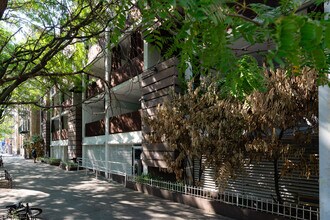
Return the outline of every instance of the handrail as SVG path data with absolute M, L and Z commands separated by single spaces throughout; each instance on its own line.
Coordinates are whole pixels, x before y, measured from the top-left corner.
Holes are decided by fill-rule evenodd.
M 78 157 L 77 159 L 78 167 L 77 165 L 77 170 L 81 169 L 79 168 L 81 167 L 86 169 L 90 169 L 94 171 L 100 171 L 104 172 L 108 174 L 115 174 L 123 176 L 129 175 L 131 175 L 127 173 L 129 167 L 133 168 L 127 163 L 115 161 L 112 161 L 98 160 L 90 158 L 82 157 Z

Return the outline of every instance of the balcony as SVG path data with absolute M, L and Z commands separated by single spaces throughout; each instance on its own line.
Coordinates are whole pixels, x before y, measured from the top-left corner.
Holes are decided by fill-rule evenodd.
M 63 105 L 62 111 L 68 110 L 71 106 L 72 106 L 73 102 L 72 98 L 69 98 L 67 99 L 62 102 L 62 107 Z
M 136 57 L 131 60 L 129 60 L 123 65 L 116 65 L 119 67 L 115 69 L 113 65 L 113 70 L 111 78 L 111 86 L 113 87 L 122 83 L 138 75 L 143 72 L 143 52 Z
M 52 141 L 65 140 L 69 139 L 68 138 L 68 131 L 67 129 L 63 129 L 61 130 L 53 131 L 52 134 Z
M 111 134 L 129 132 L 136 131 L 140 131 L 141 129 L 141 112 L 139 111 L 135 111 L 137 112 L 133 112 L 120 115 L 116 116 L 110 118 L 110 128 L 109 133 Z
M 140 111 L 135 111 L 137 112 L 132 112 L 120 115 L 115 116 L 110 118 L 109 125 L 110 126 L 109 133 L 110 134 L 122 133 L 136 131 L 140 131 L 141 129 L 141 115 Z M 85 136 L 88 137 L 105 135 L 105 122 L 102 118 L 101 120 L 85 124 Z
M 99 79 L 95 82 L 93 82 L 89 85 L 88 85 L 86 93 L 86 97 L 87 99 L 95 96 L 104 92 L 105 91 L 105 87 L 103 82 Z
M 89 123 L 86 124 L 85 131 L 85 136 L 87 137 L 98 136 L 105 135 L 105 123 L 104 119 L 101 119 L 101 120 Z
M 29 126 L 24 125 L 20 125 L 22 126 L 19 126 L 18 131 L 20 134 L 25 134 L 29 133 Z

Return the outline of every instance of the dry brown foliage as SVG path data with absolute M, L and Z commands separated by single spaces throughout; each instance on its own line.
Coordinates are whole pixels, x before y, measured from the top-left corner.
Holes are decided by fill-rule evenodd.
M 215 177 L 220 186 L 224 186 L 229 178 L 234 178 L 242 169 L 244 164 L 265 159 L 277 162 L 279 160 L 285 161 L 278 178 L 288 173 L 293 169 L 301 169 L 307 177 L 315 167 L 311 167 L 308 159 L 304 155 L 303 151 L 305 144 L 309 142 L 312 134 L 317 132 L 317 111 L 318 103 L 316 77 L 315 71 L 305 68 L 298 76 L 288 76 L 285 71 L 279 69 L 275 72 L 265 72 L 265 79 L 267 92 L 256 91 L 251 94 L 243 101 L 229 97 L 220 99 L 218 86 L 216 81 L 207 77 L 203 80 L 198 88 L 192 89 L 191 83 L 186 93 L 182 94 L 172 94 L 170 100 L 159 106 L 155 117 L 144 119 L 146 125 L 150 127 L 152 131 L 149 136 L 149 142 L 166 142 L 171 149 L 178 153 L 175 159 L 168 157 L 169 170 L 175 172 L 178 178 L 182 178 L 184 160 L 206 157 L 205 166 L 214 167 L 215 171 Z M 288 137 L 296 138 L 295 144 L 289 144 L 282 140 Z M 295 163 L 290 160 L 293 156 L 301 159 L 299 163 Z

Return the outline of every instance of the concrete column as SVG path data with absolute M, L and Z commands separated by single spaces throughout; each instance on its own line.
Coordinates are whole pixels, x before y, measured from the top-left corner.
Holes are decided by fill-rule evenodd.
M 148 69 L 153 66 L 160 62 L 162 58 L 160 54 L 155 47 L 145 41 L 144 42 L 144 70 Z
M 82 113 L 81 100 L 82 98 L 80 93 L 76 93 L 72 93 L 73 106 L 70 108 L 68 116 L 68 144 L 67 149 L 63 150 L 67 152 L 67 158 L 65 159 L 72 159 L 83 156 L 82 155 Z
M 82 82 L 83 91 L 81 95 L 82 105 L 82 114 L 81 119 L 82 127 L 81 125 L 82 133 L 82 143 L 85 138 L 86 118 L 87 117 L 86 110 L 86 105 L 84 102 L 86 98 L 87 88 L 86 81 L 85 81 L 87 77 L 84 73 L 82 76 L 83 79 Z M 83 159 L 84 155 L 84 150 L 85 150 L 83 145 L 82 144 L 81 151 L 81 156 Z
M 110 38 L 110 27 L 107 27 L 105 34 L 106 45 L 105 54 L 105 59 L 104 63 L 105 67 L 105 80 L 108 84 L 109 85 L 105 87 L 105 135 L 105 152 L 106 170 L 108 171 L 109 169 L 109 158 L 110 146 L 108 145 L 110 128 L 109 127 L 109 122 L 111 103 L 111 98 L 110 100 L 111 94 L 111 88 L 109 88 L 111 85 L 111 65 L 112 61 L 111 57 Z M 107 172 L 106 173 L 106 177 L 109 177 L 109 173 Z
M 319 181 L 320 203 L 320 214 L 321 220 L 330 219 L 330 159 L 330 101 L 330 89 L 328 86 L 319 87 L 319 156 L 319 160 L 320 172 Z
M 326 85 L 319 87 L 319 167 L 320 171 L 319 182 L 320 206 L 320 219 L 325 220 L 330 219 L 330 90 L 329 86 Z M 325 12 L 330 12 L 330 2 L 324 4 Z

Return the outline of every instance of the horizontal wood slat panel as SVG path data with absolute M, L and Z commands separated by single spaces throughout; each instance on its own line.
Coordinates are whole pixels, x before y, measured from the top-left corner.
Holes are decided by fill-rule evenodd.
M 171 156 L 173 159 L 174 155 L 174 152 L 172 151 L 158 151 L 154 150 L 150 151 L 146 150 L 143 150 L 143 156 L 145 159 L 160 160 L 165 160 L 165 155 L 167 156 Z
M 177 66 L 178 62 L 177 58 L 174 57 L 156 65 L 152 68 L 151 69 L 146 71 L 141 74 L 141 78 L 144 79 L 149 77 L 155 73 L 153 72 L 159 72 L 165 69 L 167 69 L 173 66 Z M 152 69 L 154 70 L 151 70 Z
M 141 83 L 142 89 L 142 100 L 141 104 L 142 108 L 142 118 L 149 117 L 153 117 L 158 108 L 155 106 L 161 105 L 165 100 L 169 98 L 168 94 L 173 88 L 176 92 L 180 92 L 179 85 L 177 65 L 177 58 L 172 58 L 157 65 L 149 70 L 144 72 L 141 77 L 142 81 Z M 143 153 L 142 155 L 145 165 L 152 167 L 167 168 L 167 164 L 164 160 L 166 154 L 174 158 L 175 154 L 164 143 L 152 144 L 148 143 L 147 135 L 151 130 L 144 124 L 142 124 L 143 148 Z
M 141 86 L 144 87 L 148 86 L 157 82 L 165 80 L 167 78 L 175 76 L 178 74 L 177 68 L 174 65 L 173 67 L 166 69 L 165 69 L 160 72 L 154 72 L 154 74 L 150 75 L 150 77 L 142 79 Z
M 179 79 L 178 81 L 177 77 L 172 76 L 172 77 L 167 78 L 163 80 L 150 85 L 143 88 L 142 89 L 142 94 L 144 95 L 152 92 L 156 92 L 162 89 L 172 86 L 180 84 L 179 83 Z
M 169 149 L 166 143 L 156 143 L 152 144 L 148 143 L 144 143 L 143 145 L 142 143 L 143 151 L 147 150 L 145 151 L 168 151 Z
M 143 160 L 143 161 L 147 166 L 154 167 L 164 168 L 168 168 L 168 166 L 164 160 Z
M 173 86 L 169 88 L 165 88 L 160 90 L 158 90 L 152 93 L 149 93 L 142 95 L 142 99 L 146 101 L 154 99 L 159 97 L 166 96 L 167 96 L 173 89 L 175 93 L 178 93 L 182 90 L 176 85 Z
M 141 102 L 141 106 L 143 109 L 148 108 L 150 108 L 158 106 L 158 105 L 163 103 L 169 99 L 169 97 L 167 96 L 163 96 L 161 97 L 147 101 L 143 101 Z

